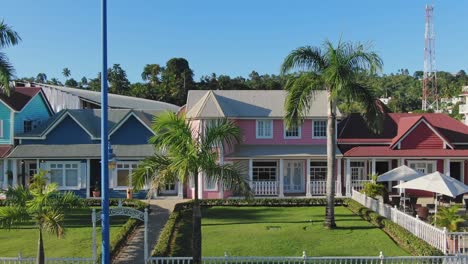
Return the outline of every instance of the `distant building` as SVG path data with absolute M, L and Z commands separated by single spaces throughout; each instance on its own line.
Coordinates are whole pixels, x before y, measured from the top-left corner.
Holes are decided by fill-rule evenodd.
M 459 113 L 463 115 L 464 115 L 464 121 L 465 125 L 468 125 L 468 86 L 464 86 L 460 95 L 462 103 L 462 104 L 459 105 Z

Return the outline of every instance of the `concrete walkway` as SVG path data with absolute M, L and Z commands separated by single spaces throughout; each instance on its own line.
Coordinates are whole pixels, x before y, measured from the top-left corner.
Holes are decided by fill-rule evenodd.
M 184 201 L 179 199 L 160 199 L 156 200 L 151 200 L 150 205 L 151 211 L 148 220 L 148 240 L 149 256 L 151 252 L 156 244 L 159 237 L 160 232 L 166 223 L 170 214 L 173 210 L 175 204 Z M 133 263 L 144 263 L 144 225 L 141 225 L 131 234 L 126 244 L 120 251 L 118 255 L 114 259 L 112 263 L 122 264 Z

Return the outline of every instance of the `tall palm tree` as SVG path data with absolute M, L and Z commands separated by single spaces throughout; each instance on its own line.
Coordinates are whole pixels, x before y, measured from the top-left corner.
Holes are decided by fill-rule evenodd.
M 326 189 L 327 201 L 325 221 L 324 226 L 328 228 L 335 228 L 334 208 L 336 151 L 336 107 L 338 99 L 360 102 L 366 107 L 365 119 L 373 130 L 377 132 L 382 125 L 383 115 L 372 91 L 358 80 L 358 75 L 365 73 L 373 74 L 382 67 L 382 61 L 378 55 L 362 44 L 356 43 L 339 42 L 336 47 L 329 41 L 325 41 L 322 47 L 305 46 L 294 50 L 286 57 L 280 70 L 283 75 L 296 70 L 301 72 L 289 76 L 285 88 L 288 93 L 285 101 L 286 121 L 288 126 L 301 124 L 306 115 L 314 97 L 314 92 L 318 90 L 326 90 L 328 95 L 327 111 L 328 115 L 327 124 L 327 176 Z
M 28 190 L 24 186 L 10 187 L 5 193 L 7 198 L 5 202 L 6 206 L 0 207 L 0 228 L 12 229 L 24 223 L 34 222 L 37 227 L 39 232 L 37 257 L 36 264 L 45 264 L 45 257 L 43 237 L 43 232 L 46 231 L 60 238 L 64 235 L 65 229 L 63 224 L 64 218 L 64 213 L 66 209 L 81 206 L 81 200 L 71 192 L 68 192 L 63 194 L 58 191 L 56 184 L 47 184 L 46 172 L 41 170 L 38 174 L 34 175 L 33 181 Z
M 62 73 L 63 75 L 66 79 L 65 81 L 66 81 L 69 79 L 67 78 L 71 76 L 71 72 L 67 67 L 63 69 Z
M 10 82 L 14 76 L 14 69 L 5 53 L 0 52 L 0 87 L 3 92 L 8 95 L 10 94 Z M 8 25 L 2 20 L 0 23 L 0 50 L 4 48 L 16 45 L 21 41 L 19 34 L 15 31 Z
M 141 76 L 144 81 L 148 81 L 153 85 L 154 85 L 160 82 L 159 77 L 158 77 L 163 70 L 163 68 L 158 64 L 147 64 L 144 68 L 142 73 Z
M 192 248 L 194 263 L 201 263 L 201 213 L 198 193 L 199 187 L 198 180 L 201 173 L 208 180 L 218 182 L 224 188 L 250 196 L 250 187 L 246 180 L 237 167 L 231 164 L 218 164 L 219 154 L 216 149 L 221 151 L 226 147 L 231 147 L 236 142 L 240 140 L 240 128 L 232 122 L 226 119 L 220 120 L 211 125 L 205 125 L 205 121 L 201 121 L 203 128 L 194 131 L 192 123 L 183 116 L 179 116 L 173 113 L 164 113 L 155 119 L 152 128 L 156 135 L 150 139 L 150 143 L 154 145 L 156 150 L 165 155 L 157 154 L 144 160 L 133 174 L 133 185 L 137 190 L 143 188 L 150 175 L 151 190 L 157 190 L 158 186 L 177 181 L 186 183 L 191 179 L 194 185 Z

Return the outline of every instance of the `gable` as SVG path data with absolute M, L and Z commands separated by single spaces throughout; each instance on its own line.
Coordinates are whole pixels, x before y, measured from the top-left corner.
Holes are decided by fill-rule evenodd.
M 15 134 L 24 132 L 24 121 L 29 120 L 33 121 L 38 125 L 46 120 L 52 115 L 50 111 L 49 107 L 41 93 L 39 93 L 19 112 L 15 112 L 14 130 Z
M 11 135 L 11 123 L 12 111 L 9 107 L 2 103 L 1 105 L 0 103 L 0 119 L 3 124 L 3 134 L 0 138 L 0 144 L 12 144 Z
M 111 144 L 131 145 L 132 144 L 147 144 L 149 139 L 154 134 L 149 129 L 138 120 L 135 116 L 131 115 L 126 119 L 124 123 L 113 132 L 110 137 Z
M 441 137 L 434 132 L 425 122 L 421 122 L 411 131 L 407 135 L 400 143 L 400 149 L 444 149 L 444 142 Z

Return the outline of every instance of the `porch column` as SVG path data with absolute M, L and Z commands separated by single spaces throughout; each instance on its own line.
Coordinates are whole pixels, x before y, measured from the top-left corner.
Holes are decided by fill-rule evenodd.
M 203 193 L 204 185 L 203 187 L 204 179 L 204 173 L 200 172 L 198 176 L 198 184 L 199 188 L 198 189 L 198 193 L 199 199 L 203 199 L 204 197 L 203 198 Z
M 372 158 L 371 163 L 371 174 L 374 175 L 376 174 L 376 159 L 374 158 Z
M 222 199 L 224 198 L 224 184 L 222 179 L 217 183 L 219 190 L 219 198 Z M 224 165 L 224 151 L 223 144 L 221 144 L 220 147 L 220 158 L 219 163 L 220 165 Z M 221 171 L 222 175 L 221 176 L 223 176 L 223 171 Z M 220 177 L 222 178 L 224 177 Z
M 13 178 L 12 185 L 13 187 L 17 186 L 18 171 L 17 170 L 17 161 L 18 160 L 14 159 L 12 161 L 12 172 Z
M 282 159 L 280 159 L 279 172 L 279 197 L 284 197 L 284 160 Z
M 91 178 L 90 180 L 91 175 L 90 160 L 91 159 L 87 159 L 86 162 L 87 171 L 86 176 L 86 197 L 89 198 L 90 196 L 90 184 Z
M 178 181 L 177 183 L 178 187 L 177 191 L 177 195 L 179 198 L 183 198 L 183 194 L 184 190 L 183 187 L 183 183 L 182 181 Z
M 342 158 L 337 158 L 337 171 L 336 188 L 336 196 L 342 196 L 341 179 L 342 175 L 341 174 L 341 168 Z
M 253 185 L 253 159 L 249 159 L 248 171 L 249 181 L 250 186 L 251 188 L 255 187 Z
M 399 166 L 405 165 L 405 160 L 404 158 L 400 158 L 399 161 Z M 404 189 L 400 188 L 399 187 L 399 192 L 400 196 L 404 193 Z M 399 181 L 398 184 L 402 184 L 403 182 L 404 181 Z
M 3 161 L 3 189 L 7 189 L 8 187 L 8 160 L 6 159 L 4 160 Z
M 443 170 L 445 175 L 450 176 L 451 176 L 450 173 L 450 160 L 449 158 L 445 158 L 444 161 L 444 170 Z
M 307 162 L 306 167 L 306 195 L 307 197 L 311 197 L 311 188 L 310 171 L 310 159 L 307 159 L 306 162 Z
M 351 162 L 349 158 L 347 159 L 346 160 L 346 192 L 346 196 L 350 197 L 351 195 L 351 187 L 352 189 L 351 182 L 351 171 L 350 164 Z

